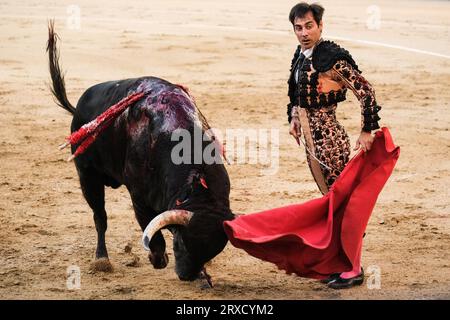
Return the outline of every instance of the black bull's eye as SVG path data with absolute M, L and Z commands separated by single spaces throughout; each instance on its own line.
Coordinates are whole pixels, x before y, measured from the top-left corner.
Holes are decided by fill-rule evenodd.
M 189 200 L 189 196 L 191 195 L 192 191 L 192 186 L 190 186 L 190 187 L 183 190 L 177 198 L 176 203 L 177 207 L 178 206 L 185 203 Z
M 187 202 L 193 191 L 193 185 L 192 185 L 188 188 L 184 190 L 183 190 L 177 198 L 176 201 L 176 205 L 179 206 Z M 208 189 L 205 178 L 201 176 L 197 176 L 193 183 L 199 183 L 204 189 Z
M 176 201 L 176 205 L 179 206 L 187 202 L 188 200 L 189 199 L 182 200 L 184 201 L 177 199 Z

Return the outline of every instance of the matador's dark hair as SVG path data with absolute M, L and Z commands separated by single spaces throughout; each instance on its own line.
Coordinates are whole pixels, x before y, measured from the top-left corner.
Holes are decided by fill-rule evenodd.
M 322 20 L 323 14 L 325 10 L 321 5 L 317 3 L 309 4 L 305 2 L 301 2 L 294 6 L 291 10 L 289 15 L 289 19 L 293 26 L 296 18 L 301 18 L 305 16 L 308 12 L 312 12 L 315 21 L 316 21 L 317 25 L 319 25 Z

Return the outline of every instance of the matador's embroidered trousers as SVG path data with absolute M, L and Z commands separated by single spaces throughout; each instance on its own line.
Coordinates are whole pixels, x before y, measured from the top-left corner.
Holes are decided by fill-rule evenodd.
M 330 187 L 341 173 L 349 160 L 350 154 L 350 143 L 349 138 L 343 126 L 337 121 L 335 112 L 336 105 L 318 109 L 310 109 L 300 108 L 299 113 L 299 117 L 303 134 L 307 147 L 315 156 L 318 159 L 329 168 L 327 168 L 321 164 L 306 151 L 307 160 L 313 176 L 322 194 L 327 193 Z

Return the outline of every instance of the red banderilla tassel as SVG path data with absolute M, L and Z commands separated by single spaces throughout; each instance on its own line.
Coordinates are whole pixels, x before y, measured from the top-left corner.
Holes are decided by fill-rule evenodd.
M 143 92 L 135 93 L 128 96 L 109 108 L 95 119 L 84 125 L 78 130 L 74 132 L 67 138 L 67 142 L 59 147 L 62 149 L 69 145 L 77 144 L 81 142 L 81 144 L 76 151 L 67 161 L 70 161 L 80 154 L 86 151 L 89 146 L 95 141 L 99 134 L 103 131 L 121 114 L 131 105 L 142 98 L 147 93 Z

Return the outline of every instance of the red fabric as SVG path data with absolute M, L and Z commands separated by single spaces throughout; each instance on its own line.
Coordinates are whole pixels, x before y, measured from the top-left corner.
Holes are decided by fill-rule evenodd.
M 111 123 L 131 105 L 142 98 L 145 94 L 145 92 L 140 92 L 131 94 L 109 108 L 93 120 L 85 124 L 80 128 L 69 136 L 67 140 L 73 145 L 81 142 L 80 146 L 77 147 L 76 151 L 73 155 L 73 158 L 85 152 L 90 145 L 95 141 L 98 135 L 108 127 Z
M 80 129 L 73 133 L 67 138 L 71 144 L 75 144 L 86 138 L 89 134 L 90 135 L 106 122 L 116 118 L 123 112 L 131 105 L 135 102 L 141 99 L 146 93 L 141 92 L 139 93 L 134 93 L 124 98 L 120 101 L 114 105 L 110 107 L 96 118 L 88 123 L 84 124 Z
M 331 187 L 328 193 L 322 197 L 307 202 L 269 210 L 257 213 L 240 216 L 234 220 L 225 222 L 224 227 L 230 241 L 235 247 L 243 249 L 251 255 L 260 259 L 271 262 L 288 273 L 295 273 L 300 276 L 318 279 L 322 279 L 333 273 L 350 271 L 357 265 L 362 246 L 363 235 L 378 196 L 393 170 L 400 153 L 400 148 L 394 145 L 388 128 L 382 128 L 375 136 L 371 151 L 367 153 L 361 152 L 350 161 L 339 177 Z

